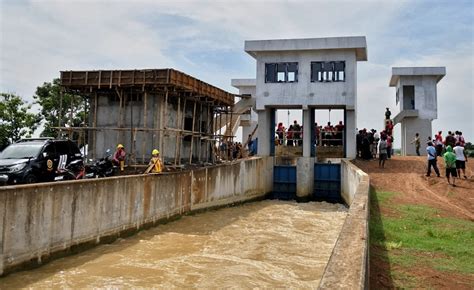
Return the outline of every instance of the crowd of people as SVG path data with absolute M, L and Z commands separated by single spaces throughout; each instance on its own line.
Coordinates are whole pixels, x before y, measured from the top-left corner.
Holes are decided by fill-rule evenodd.
M 393 132 L 394 125 L 392 120 L 390 119 L 391 115 L 389 108 L 386 108 L 385 117 L 385 128 L 379 133 L 374 129 L 369 130 L 365 129 L 359 130 L 356 136 L 356 143 L 357 157 L 361 158 L 365 160 L 370 160 L 375 158 L 379 155 L 379 167 L 384 168 L 386 160 L 391 158 L 393 154 L 393 147 L 392 145 L 394 141 Z
M 438 177 L 440 177 L 440 172 L 437 165 L 437 157 L 442 157 L 444 161 L 446 170 L 445 174 L 449 185 L 455 186 L 455 178 L 467 178 L 465 170 L 465 165 L 468 160 L 464 147 L 466 142 L 461 131 L 449 131 L 447 135 L 443 138 L 442 131 L 438 131 L 433 138 L 430 135 L 426 141 L 427 162 L 428 160 L 426 176 L 429 177 L 433 168 Z M 369 160 L 378 157 L 379 159 L 379 167 L 384 168 L 386 160 L 391 158 L 393 151 L 392 145 L 394 141 L 393 134 L 393 123 L 390 118 L 391 114 L 389 108 L 386 108 L 385 117 L 385 129 L 379 133 L 374 129 L 368 130 L 365 129 L 359 130 L 356 136 L 357 157 L 365 160 Z M 421 155 L 420 150 L 422 142 L 419 133 L 416 133 L 411 143 L 415 145 L 415 151 L 418 156 Z
M 448 183 L 455 187 L 455 178 L 461 178 L 461 172 L 464 179 L 467 179 L 465 169 L 465 165 L 468 160 L 464 147 L 466 143 L 461 131 L 457 131 L 453 132 L 449 131 L 445 138 L 443 139 L 442 131 L 439 131 L 433 138 L 428 137 L 426 150 L 427 154 L 428 164 L 426 176 L 429 177 L 431 174 L 431 167 L 439 178 L 440 174 L 437 164 L 437 157 L 441 155 L 445 163 L 445 173 Z M 452 182 L 450 181 L 452 176 Z
M 280 122 L 277 126 L 275 133 L 276 133 L 275 138 L 275 145 L 294 146 L 302 146 L 303 130 L 303 126 L 298 123 L 297 120 L 294 120 L 293 124 L 287 128 Z
M 327 122 L 327 125 L 323 127 L 315 123 L 315 127 L 316 145 L 319 146 L 343 146 L 343 140 L 345 126 L 341 120 L 337 125 L 333 126 L 331 122 Z
M 316 123 L 314 125 L 314 130 L 315 138 L 314 144 L 317 146 L 343 146 L 343 134 L 345 126 L 341 120 L 336 126 L 332 125 L 331 122 L 327 122 L 326 126 L 321 126 Z M 303 138 L 303 126 L 299 125 L 296 119 L 293 124 L 286 128 L 282 122 L 278 123 L 275 133 L 275 145 L 292 146 L 302 146 Z
M 220 144 L 219 149 L 220 158 L 223 160 L 234 160 L 238 158 L 242 157 L 242 153 L 243 146 L 241 142 L 224 141 Z

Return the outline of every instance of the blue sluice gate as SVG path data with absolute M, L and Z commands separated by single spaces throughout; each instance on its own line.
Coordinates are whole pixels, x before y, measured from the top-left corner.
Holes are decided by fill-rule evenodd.
M 273 177 L 273 187 L 272 198 L 277 199 L 287 200 L 291 200 L 296 198 L 296 187 L 297 179 L 296 170 L 296 166 L 284 165 L 274 166 Z
M 341 164 L 321 163 L 316 163 L 314 166 L 314 187 L 313 194 L 311 197 L 312 200 L 326 201 L 331 202 L 341 202 Z M 272 198 L 274 199 L 291 200 L 296 199 L 297 183 L 297 167 L 293 165 L 275 165 L 273 175 L 273 187 Z
M 314 199 L 319 200 L 323 200 L 333 202 L 337 202 L 341 201 L 341 164 L 321 163 L 316 163 L 314 166 L 314 190 L 313 195 Z

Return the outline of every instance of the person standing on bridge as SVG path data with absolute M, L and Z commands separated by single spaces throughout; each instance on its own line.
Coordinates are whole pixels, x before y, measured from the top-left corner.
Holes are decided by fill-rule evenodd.
M 426 149 L 427 153 L 428 165 L 427 172 L 426 176 L 429 177 L 431 173 L 431 168 L 432 166 L 434 170 L 437 175 L 437 177 L 440 177 L 439 168 L 438 170 L 437 163 L 437 153 L 435 147 L 434 147 L 432 142 L 428 142 L 427 145 L 428 145 Z
M 453 181 L 452 186 L 455 187 L 455 178 L 457 177 L 456 164 L 456 154 L 453 153 L 453 149 L 449 144 L 446 148 L 446 153 L 443 154 L 443 158 L 445 162 L 446 172 L 446 177 L 448 181 L 448 184 L 451 184 L 450 179 L 450 175 L 452 175 L 453 179 Z
M 386 120 L 390 120 L 391 114 L 391 112 L 387 106 L 385 114 L 385 118 Z
M 120 167 L 120 172 L 123 173 L 124 171 L 124 162 L 125 164 L 126 153 L 123 145 L 118 143 L 116 152 L 114 154 L 113 158 L 113 162 Z
M 297 120 L 294 120 L 293 129 L 293 137 L 295 146 L 300 146 L 302 145 L 301 134 L 301 127 L 298 123 Z

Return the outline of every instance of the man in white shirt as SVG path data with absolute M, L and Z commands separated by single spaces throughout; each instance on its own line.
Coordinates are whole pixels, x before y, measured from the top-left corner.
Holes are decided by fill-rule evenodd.
M 432 142 L 428 142 L 427 145 L 428 145 L 426 149 L 428 162 L 427 172 L 426 176 L 429 177 L 431 173 L 431 168 L 432 166 L 434 170 L 438 178 L 439 176 L 440 178 L 439 168 L 438 170 L 437 163 L 437 153 L 435 147 L 434 147 Z
M 383 135 L 379 142 L 377 148 L 378 146 L 379 158 L 379 167 L 384 168 L 385 161 L 387 158 L 387 146 L 386 137 L 384 136 Z
M 464 148 L 460 142 L 457 142 L 456 145 L 453 150 L 456 156 L 456 167 L 458 176 L 460 177 L 461 176 L 460 174 L 462 170 L 463 174 L 463 175 L 466 180 L 467 178 L 467 177 L 465 173 L 465 164 L 467 161 L 467 156 L 466 156 Z

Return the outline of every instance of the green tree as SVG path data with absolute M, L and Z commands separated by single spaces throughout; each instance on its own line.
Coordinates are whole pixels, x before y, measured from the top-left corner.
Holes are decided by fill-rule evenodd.
M 0 124 L 0 151 L 1 151 L 10 144 L 9 138 L 6 126 L 2 124 Z
M 31 105 L 29 105 L 18 96 L 8 93 L 0 93 L 0 148 L 2 148 L 10 143 L 18 140 L 23 137 L 29 137 L 36 129 L 41 121 L 41 117 L 36 114 L 29 112 Z
M 37 87 L 34 98 L 41 107 L 41 116 L 45 119 L 44 129 L 40 136 L 50 136 L 54 137 L 57 136 L 57 130 L 53 128 L 59 126 L 59 118 L 61 118 L 61 126 L 65 126 L 66 124 L 73 127 L 80 127 L 84 125 L 85 107 L 88 104 L 80 96 L 68 93 L 63 93 L 61 105 L 61 94 L 60 79 L 58 78 L 50 82 L 46 82 L 41 86 Z M 73 139 L 77 139 L 77 134 L 74 134 Z

